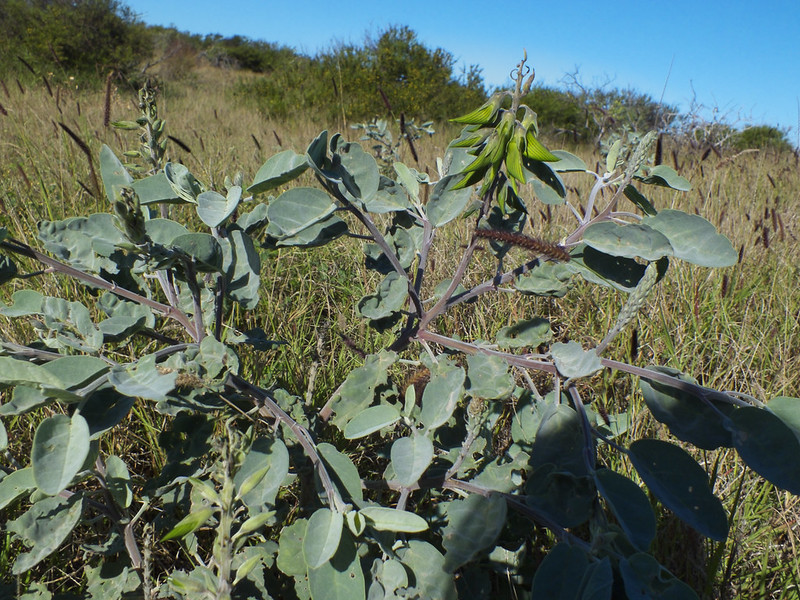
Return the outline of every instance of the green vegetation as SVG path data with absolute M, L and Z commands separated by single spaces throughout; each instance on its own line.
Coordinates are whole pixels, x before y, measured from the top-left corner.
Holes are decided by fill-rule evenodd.
M 3 243 L 2 407 L 3 592 L 47 598 L 49 591 L 87 597 L 198 597 L 358 598 L 370 591 L 400 597 L 568 597 L 552 583 L 581 584 L 605 598 L 636 586 L 676 598 L 792 598 L 798 587 L 796 424 L 798 349 L 797 223 L 788 200 L 800 194 L 795 157 L 786 153 L 706 154 L 665 138 L 659 146 L 662 165 L 653 165 L 653 135 L 616 135 L 600 154 L 592 141 L 564 153 L 524 104 L 537 92 L 521 74 L 516 88 L 466 116 L 456 145 L 450 127 L 414 139 L 414 154 L 395 120 L 321 136 L 309 118 L 267 121 L 232 98 L 242 73 L 197 67 L 192 84 L 211 91 L 199 99 L 179 82 L 167 83 L 164 103 L 152 88 L 140 94 L 141 115 L 130 115 L 131 98 L 124 88 L 109 97 L 56 84 L 2 90 L 0 157 Z M 349 140 L 364 134 L 387 141 L 375 152 L 385 168 Z M 678 369 L 691 377 L 643 370 L 655 364 Z M 105 105 L 120 128 L 103 128 Z M 617 226 L 609 215 L 639 225 Z M 47 513 L 46 531 L 33 523 Z

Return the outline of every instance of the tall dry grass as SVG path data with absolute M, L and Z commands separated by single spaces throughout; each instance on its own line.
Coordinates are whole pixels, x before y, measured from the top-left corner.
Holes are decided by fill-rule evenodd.
M 694 184 L 690 193 L 650 188 L 648 195 L 657 208 L 677 208 L 706 217 L 740 249 L 741 261 L 732 268 L 709 270 L 673 262 L 667 276 L 636 323 L 637 349 L 629 331 L 612 345 L 609 356 L 643 365 L 662 364 L 682 369 L 709 386 L 746 393 L 764 402 L 777 395 L 800 396 L 799 288 L 798 284 L 800 171 L 796 156 L 751 152 L 721 156 L 701 154 L 676 145 L 663 156 Z M 0 224 L 33 244 L 37 221 L 109 210 L 105 200 L 94 188 L 86 149 L 95 161 L 103 142 L 119 153 L 137 146 L 136 135 L 104 126 L 104 120 L 132 119 L 138 114 L 135 92 L 112 83 L 107 110 L 103 92 L 76 90 L 66 82 L 51 82 L 51 92 L 4 83 L 0 88 Z M 373 352 L 386 339 L 372 335 L 355 314 L 354 305 L 378 280 L 363 267 L 363 258 L 354 240 L 343 239 L 313 252 L 285 248 L 264 258 L 264 302 L 245 319 L 288 344 L 273 356 L 246 355 L 245 365 L 261 383 L 278 383 L 321 404 L 360 360 L 351 345 Z M 715 488 L 732 514 L 731 538 L 722 545 L 701 540 L 667 514 L 661 515 L 659 557 L 679 575 L 704 591 L 707 598 L 797 598 L 800 573 L 797 498 L 776 489 L 746 470 L 732 451 L 698 454 L 715 476 Z M 158 106 L 172 137 L 169 160 L 181 162 L 212 188 L 241 170 L 246 183 L 270 155 L 288 148 L 301 152 L 323 127 L 338 128 L 342 123 L 322 124 L 312 115 L 300 115 L 292 122 L 272 122 L 235 101 L 238 74 L 208 68 L 197 70 L 180 82 L 164 84 Z M 521 318 L 548 317 L 559 335 L 589 345 L 599 341 L 612 324 L 623 299 L 620 294 L 579 283 L 563 300 L 527 298 L 500 292 L 452 312 L 439 325 L 466 338 L 490 338 L 498 329 Z M 632 423 L 631 436 L 667 434 L 649 418 L 630 379 L 607 374 L 593 379 L 585 395 L 611 412 L 627 411 Z M 436 283 L 452 273 L 472 224 L 460 221 L 439 239 L 433 254 L 431 279 Z M 531 203 L 534 232 L 556 240 L 568 231 L 570 217 Z M 456 130 L 440 123 L 441 132 L 418 143 L 419 169 L 435 173 L 435 158 L 441 156 Z M 124 431 L 116 442 L 122 450 L 152 440 L 159 426 L 156 414 L 141 414 L 126 440 Z M 493 273 L 494 265 L 487 251 L 472 264 L 466 282 L 477 283 Z M 592 180 L 567 174 L 571 202 L 587 198 Z M 73 293 L 72 284 L 47 277 L 38 280 L 46 293 Z M 569 147 L 593 166 L 600 158 L 593 149 Z M 23 334 L 12 324 L 1 324 L 0 331 L 11 338 Z M 511 260 L 524 258 L 521 250 L 513 250 Z M 357 132 L 346 129 L 344 136 L 355 140 Z M 5 299 L 14 285 L 1 290 Z M 405 149 L 403 160 L 414 163 Z

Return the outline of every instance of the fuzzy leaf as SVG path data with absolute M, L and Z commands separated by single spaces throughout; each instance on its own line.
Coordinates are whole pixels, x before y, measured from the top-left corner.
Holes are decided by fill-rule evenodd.
M 676 210 L 669 209 L 660 211 L 657 215 L 644 218 L 642 223 L 663 234 L 670 242 L 675 257 L 700 266 L 711 267 L 724 267 L 736 264 L 739 255 L 726 237 L 718 233 L 713 225 L 702 217 Z
M 428 430 L 436 429 L 445 423 L 453 413 L 464 392 L 465 374 L 462 368 L 448 365 L 432 370 L 430 379 L 423 392 L 422 399 L 422 407 L 419 418 Z
M 213 228 L 218 226 L 226 221 L 237 208 L 241 199 L 242 193 L 241 187 L 237 186 L 233 186 L 227 191 L 227 196 L 223 196 L 215 191 L 209 191 L 201 193 L 197 198 L 197 214 L 206 225 Z
M 382 404 L 370 407 L 357 415 L 346 425 L 343 433 L 346 439 L 357 439 L 366 436 L 383 428 L 391 425 L 400 418 L 400 413 L 395 406 L 387 404 Z
M 542 318 L 532 318 L 534 319 L 520 321 L 512 325 L 501 328 L 498 332 L 495 339 L 496 343 L 500 346 L 508 348 L 517 348 L 526 347 L 535 348 L 542 344 L 551 340 L 553 336 L 549 320 Z
M 634 224 L 622 225 L 608 221 L 597 223 L 588 227 L 584 233 L 583 241 L 588 245 L 606 254 L 628 258 L 641 258 L 646 261 L 654 261 L 664 256 L 674 255 L 669 239 L 659 232 L 644 224 Z
M 265 192 L 280 186 L 300 176 L 308 167 L 307 159 L 291 150 L 286 150 L 271 157 L 260 167 L 247 191 L 253 194 Z
M 314 512 L 309 519 L 303 543 L 303 554 L 309 569 L 314 569 L 329 561 L 337 551 L 341 538 L 344 521 L 341 513 L 325 508 L 321 508 Z
M 202 186 L 183 164 L 167 162 L 163 171 L 167 180 L 175 193 L 179 198 L 186 202 L 196 204 L 198 196 L 204 191 Z
M 312 598 L 316 600 L 365 600 L 365 583 L 364 576 L 354 542 L 348 532 L 344 531 L 338 550 L 328 561 L 324 561 L 318 568 L 308 568 L 308 582 Z
M 728 531 L 727 515 L 719 499 L 714 496 L 709 487 L 707 474 L 688 453 L 679 447 L 667 442 L 651 439 L 640 439 L 631 444 L 629 454 L 631 461 L 644 482 L 657 498 L 680 518 L 703 535 L 717 541 L 725 541 Z
M 468 562 L 483 550 L 492 547 L 506 523 L 507 507 L 505 498 L 501 495 L 492 495 L 485 497 L 478 494 L 473 494 L 464 499 L 452 500 L 447 507 L 448 524 L 442 532 L 442 545 L 446 549 L 444 569 L 451 572 Z
M 234 477 L 234 483 L 244 504 L 254 510 L 260 511 L 274 504 L 279 489 L 286 479 L 289 473 L 289 453 L 284 443 L 280 439 L 259 437 L 253 443 L 246 456 L 244 461 Z M 249 490 L 245 490 L 247 480 L 266 469 L 267 470 Z
M 439 227 L 449 222 L 457 217 L 462 213 L 470 199 L 472 192 L 470 187 L 456 189 L 458 181 L 462 178 L 461 173 L 444 177 L 434 186 L 431 197 L 426 205 L 427 218 L 434 227 Z
M 108 381 L 118 392 L 124 395 L 159 401 L 166 400 L 167 396 L 175 387 L 175 382 L 178 375 L 177 371 L 161 373 L 155 363 L 155 356 L 151 354 L 144 357 L 132 364 L 115 367 L 108 373 Z
M 359 313 L 364 317 L 373 320 L 383 319 L 390 316 L 395 312 L 401 309 L 405 302 L 408 295 L 408 280 L 400 275 L 395 271 L 391 271 L 383 280 L 374 294 L 365 296 L 359 301 L 358 306 Z
M 18 555 L 11 572 L 17 576 L 27 572 L 57 549 L 72 531 L 80 519 L 82 511 L 82 494 L 74 494 L 68 498 L 57 496 L 48 497 L 33 504 L 28 511 L 16 519 L 8 522 L 6 526 L 8 531 L 17 535 L 33 548 L 29 551 Z
M 638 550 L 647 551 L 656 534 L 656 519 L 647 496 L 635 483 L 626 477 L 608 469 L 600 468 L 595 473 L 595 483 L 600 493 L 605 499 L 614 515 L 631 542 Z
M 113 204 L 116 198 L 116 190 L 122 187 L 131 185 L 133 179 L 124 166 L 114 153 L 105 143 L 101 148 L 99 156 L 100 162 L 100 170 L 106 194 L 110 205 Z
M 379 531 L 390 531 L 406 533 L 414 533 L 424 531 L 428 529 L 428 524 L 423 518 L 416 514 L 406 511 L 402 511 L 391 508 L 379 506 L 366 506 L 359 511 L 359 514 L 367 520 L 367 524 Z
M 37 487 L 45 494 L 53 496 L 65 489 L 71 482 L 83 465 L 90 450 L 89 427 L 81 414 L 76 412 L 72 417 L 60 414 L 49 417 L 40 423 L 35 433 L 31 453 L 31 462 Z
M 550 350 L 559 373 L 568 378 L 576 378 L 589 376 L 603 368 L 600 358 L 594 350 L 585 351 L 577 342 L 571 341 L 565 344 L 559 342 L 551 345 Z
M 504 399 L 509 397 L 513 391 L 515 386 L 514 378 L 509 372 L 509 365 L 504 359 L 498 356 L 490 356 L 483 354 L 475 354 L 467 357 L 468 368 L 467 391 L 472 397 L 478 397 L 488 399 Z
M 397 480 L 401 485 L 410 486 L 417 482 L 422 475 L 427 469 L 433 459 L 434 453 L 433 445 L 429 438 L 423 435 L 413 434 L 412 436 L 399 438 L 391 446 L 391 464 Z
M 668 166 L 663 164 L 654 166 L 649 168 L 645 176 L 639 175 L 635 176 L 635 178 L 647 184 L 653 184 L 670 188 L 681 191 L 687 191 L 691 190 L 691 183 L 685 178 L 679 175 L 675 170 Z
M 317 446 L 317 449 L 323 459 L 333 472 L 331 474 L 334 479 L 334 481 L 343 497 L 349 497 L 355 504 L 360 506 L 363 498 L 361 484 L 361 480 L 358 471 L 352 461 L 344 454 L 340 452 L 333 446 L 327 443 L 322 443 Z
M 730 413 L 727 425 L 733 435 L 733 443 L 741 457 L 748 466 L 775 485 L 796 495 L 800 495 L 800 464 L 790 457 L 800 456 L 800 443 L 794 431 L 777 416 L 768 410 L 754 407 L 741 407 Z
M 733 447 L 731 432 L 725 427 L 725 416 L 737 409 L 731 404 L 714 400 L 706 401 L 688 392 L 671 387 L 662 383 L 641 378 L 639 385 L 648 408 L 655 418 L 669 427 L 671 433 L 681 440 L 706 450 L 713 450 L 720 447 Z M 657 367 L 654 370 L 672 375 L 682 380 L 697 384 L 695 380 L 673 369 Z

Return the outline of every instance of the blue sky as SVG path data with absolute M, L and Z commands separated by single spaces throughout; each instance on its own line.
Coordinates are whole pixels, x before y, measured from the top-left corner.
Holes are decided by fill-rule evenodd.
M 800 4 L 799 0 L 731 1 L 682 0 L 570 1 L 563 2 L 468 0 L 333 1 L 305 0 L 228 0 L 224 3 L 210 0 L 123 0 L 145 23 L 171 26 L 194 33 L 236 34 L 286 45 L 312 55 L 340 42 L 358 44 L 392 25 L 405 25 L 414 30 L 426 46 L 450 51 L 460 67 L 480 64 L 486 84 L 499 85 L 508 81 L 508 74 L 526 49 L 538 83 L 559 86 L 565 74 L 577 69 L 583 82 L 591 86 L 610 82 L 611 87 L 632 88 L 687 110 L 692 98 L 709 109 L 705 116 L 710 119 L 714 108 L 732 124 L 769 124 L 791 129 L 789 140 L 796 144 L 800 90 Z

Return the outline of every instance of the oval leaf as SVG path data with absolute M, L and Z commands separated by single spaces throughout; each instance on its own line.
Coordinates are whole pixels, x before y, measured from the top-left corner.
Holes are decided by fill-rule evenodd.
M 65 489 L 84 464 L 90 448 L 90 432 L 87 424 L 81 413 L 76 413 L 71 417 L 60 414 L 49 417 L 40 423 L 34 436 L 31 458 L 34 478 L 37 486 L 43 493 L 53 496 Z
M 206 523 L 206 522 L 212 515 L 215 509 L 210 507 L 206 507 L 199 510 L 192 512 L 176 524 L 176 526 L 161 538 L 162 542 L 177 538 L 183 537 L 196 530 Z
M 613 222 L 607 221 L 594 224 L 587 228 L 584 234 L 583 240 L 587 245 L 607 254 L 620 257 L 631 258 L 639 257 L 647 261 L 654 261 L 664 256 L 673 255 L 673 250 L 668 238 L 656 230 L 646 225 L 638 224 L 620 225 Z
M 344 520 L 342 514 L 327 508 L 321 508 L 314 512 L 309 519 L 303 543 L 303 553 L 306 563 L 310 569 L 315 569 L 328 562 L 338 549 L 341 537 Z
M 394 406 L 386 404 L 373 406 L 358 414 L 345 426 L 344 433 L 345 438 L 350 439 L 357 439 L 363 437 L 390 425 L 400 418 L 400 413 Z
M 595 473 L 595 483 L 600 493 L 606 500 L 612 512 L 620 524 L 631 543 L 640 550 L 647 551 L 656 533 L 656 519 L 648 498 L 638 485 L 626 477 L 608 469 L 598 469 Z
M 386 507 L 378 506 L 367 506 L 359 511 L 359 514 L 365 518 L 370 526 L 375 529 L 381 531 L 389 531 L 409 533 L 421 532 L 428 528 L 428 523 L 421 517 L 413 513 Z
M 328 600 L 364 600 L 366 587 L 363 573 L 355 544 L 348 532 L 344 532 L 340 546 L 331 559 L 322 563 L 318 568 L 308 568 L 308 584 L 312 598 Z
M 431 373 L 430 381 L 425 387 L 422 397 L 422 407 L 419 419 L 429 430 L 439 427 L 447 421 L 454 411 L 464 391 L 465 373 L 461 367 L 448 367 L 435 370 Z
M 512 325 L 500 329 L 496 336 L 496 343 L 502 347 L 511 348 L 531 347 L 536 348 L 541 344 L 550 341 L 553 336 L 549 320 L 542 318 L 532 318 L 534 319 L 520 321 Z
M 727 515 L 720 501 L 710 490 L 706 473 L 689 454 L 679 447 L 665 441 L 649 439 L 643 439 L 632 443 L 628 454 L 634 466 L 644 482 L 657 498 L 680 518 L 703 535 L 717 541 L 725 541 L 728 531 Z
M 197 198 L 197 211 L 198 215 L 204 223 L 210 227 L 217 227 L 227 219 L 237 208 L 241 199 L 242 192 L 242 188 L 238 186 L 233 186 L 229 189 L 226 197 L 214 191 L 209 191 L 201 193 Z
M 673 256 L 697 265 L 708 267 L 722 267 L 734 265 L 738 259 L 738 254 L 726 237 L 718 233 L 713 225 L 702 217 L 676 210 L 661 210 L 657 215 L 643 218 L 642 223 L 662 233 L 669 241 L 673 249 Z
M 410 486 L 417 482 L 433 460 L 434 450 L 432 442 L 425 436 L 416 434 L 409 437 L 398 438 L 393 444 L 391 450 L 391 463 L 397 480 L 401 485 Z
M 261 193 L 277 187 L 294 179 L 304 172 L 308 167 L 306 157 L 298 154 L 291 150 L 286 150 L 271 157 L 263 164 L 256 174 L 248 192 L 255 194 Z
M 456 189 L 458 181 L 463 177 L 459 174 L 444 177 L 435 185 L 430 199 L 426 205 L 426 213 L 428 219 L 434 227 L 439 227 L 454 219 L 460 215 L 469 201 L 472 191 L 470 187 Z
M 662 383 L 641 378 L 640 387 L 647 406 L 655 418 L 669 427 L 671 433 L 681 440 L 689 442 L 702 449 L 711 450 L 721 447 L 731 447 L 733 443 L 731 434 L 724 425 L 724 416 L 736 410 L 732 404 L 712 400 L 708 402 L 688 392 L 671 387 Z M 673 369 L 658 367 L 653 369 L 692 383 L 697 383 L 693 379 Z
M 800 495 L 800 463 L 794 458 L 800 455 L 800 442 L 792 429 L 777 416 L 770 411 L 754 407 L 741 407 L 730 413 L 728 426 L 733 435 L 733 443 L 741 457 L 749 467 L 774 484 L 796 495 Z
M 565 343 L 556 343 L 551 346 L 550 351 L 559 373 L 568 378 L 575 378 L 588 376 L 602 369 L 603 367 L 600 358 L 594 350 L 585 351 L 577 342 L 571 341 Z

